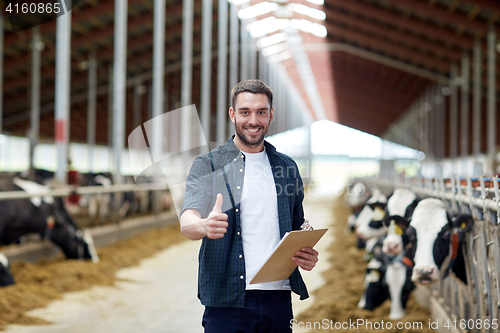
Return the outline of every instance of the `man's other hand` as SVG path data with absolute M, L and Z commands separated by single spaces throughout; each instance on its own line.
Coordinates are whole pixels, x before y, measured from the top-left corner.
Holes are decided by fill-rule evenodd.
M 310 247 L 305 247 L 298 251 L 296 252 L 294 257 L 290 258 L 296 264 L 303 269 L 307 271 L 311 271 L 315 266 L 318 261 L 318 255 L 319 253 L 317 251 Z

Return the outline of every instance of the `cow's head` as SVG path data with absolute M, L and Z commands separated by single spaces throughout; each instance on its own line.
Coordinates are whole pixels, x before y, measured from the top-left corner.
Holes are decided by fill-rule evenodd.
M 47 222 L 47 227 L 46 236 L 53 242 L 59 246 L 68 259 L 91 259 L 95 262 L 99 261 L 95 248 L 92 237 L 89 230 L 79 230 L 71 217 L 65 209 L 61 198 L 55 198 L 54 202 L 51 206 L 51 208 Z
M 455 259 L 461 250 L 461 244 L 464 235 L 471 230 L 474 221 L 471 215 L 461 215 L 453 219 L 447 214 L 444 203 L 440 200 L 432 198 L 425 199 L 416 207 L 411 225 L 415 228 L 417 238 L 414 261 L 415 265 L 413 270 L 412 279 L 415 282 L 424 285 L 429 285 L 439 280 L 441 276 L 447 274 L 450 266 L 450 260 Z
M 10 271 L 10 266 L 8 258 L 2 253 L 0 253 L 0 286 L 4 286 L 11 285 L 15 283 L 12 275 Z
M 374 190 L 373 194 L 368 201 L 364 209 L 363 209 L 366 213 L 361 216 L 361 213 L 357 220 L 356 225 L 356 232 L 357 236 L 365 241 L 373 237 L 380 237 L 384 235 L 385 231 L 382 227 L 382 222 L 385 216 L 385 210 L 387 203 L 387 197 L 378 190 Z
M 390 216 L 383 220 L 383 224 L 387 231 L 387 235 L 383 242 L 382 251 L 389 256 L 396 256 L 404 254 L 408 259 L 413 260 L 414 250 L 416 239 L 415 229 L 410 224 L 407 218 L 399 216 Z

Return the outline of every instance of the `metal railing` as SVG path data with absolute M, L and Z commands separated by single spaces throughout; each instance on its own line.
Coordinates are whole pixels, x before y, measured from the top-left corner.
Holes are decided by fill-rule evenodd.
M 458 331 L 490 333 L 499 332 L 500 320 L 500 232 L 499 228 L 500 220 L 500 203 L 499 178 L 462 178 L 444 179 L 440 178 L 432 179 L 426 178 L 402 179 L 393 179 L 365 178 L 361 180 L 367 184 L 385 188 L 407 187 L 422 197 L 433 197 L 443 200 L 451 213 L 467 213 L 473 215 L 475 222 L 473 230 L 465 237 L 463 246 L 466 256 L 465 260 L 468 284 L 465 284 L 455 277 L 451 276 L 432 286 L 432 295 L 447 313 L 453 328 L 457 327 Z

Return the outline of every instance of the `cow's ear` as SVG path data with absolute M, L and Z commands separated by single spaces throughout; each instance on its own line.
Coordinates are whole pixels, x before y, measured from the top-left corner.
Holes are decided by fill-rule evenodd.
M 398 218 L 396 221 L 397 225 L 405 232 L 408 230 L 410 223 L 407 218 Z
M 453 227 L 453 228 L 457 228 L 461 231 L 460 232 L 465 234 L 471 230 L 474 224 L 474 220 L 472 216 L 468 214 L 463 214 L 453 219 L 452 223 Z
M 405 213 L 404 217 L 409 220 L 411 220 L 411 218 L 415 209 L 418 204 L 420 200 L 417 197 L 407 208 L 405 212 Z

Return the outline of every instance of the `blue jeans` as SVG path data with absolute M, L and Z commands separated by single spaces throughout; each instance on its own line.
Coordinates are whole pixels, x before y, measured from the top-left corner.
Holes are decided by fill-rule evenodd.
M 291 298 L 291 291 L 271 290 L 250 290 L 246 292 L 245 308 L 234 308 L 206 307 L 203 317 L 202 324 L 206 333 L 292 333 L 291 322 L 293 318 Z

